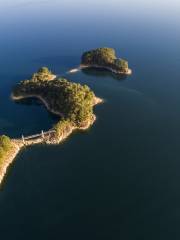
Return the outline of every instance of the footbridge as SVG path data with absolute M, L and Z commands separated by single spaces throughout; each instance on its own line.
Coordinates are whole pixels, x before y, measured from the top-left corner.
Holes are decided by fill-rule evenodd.
M 42 129 L 41 133 L 28 136 L 26 136 L 22 135 L 22 140 L 24 144 L 25 142 L 26 141 L 31 140 L 39 138 L 45 139 L 45 137 L 49 136 L 51 134 L 57 132 L 55 130 L 43 131 Z

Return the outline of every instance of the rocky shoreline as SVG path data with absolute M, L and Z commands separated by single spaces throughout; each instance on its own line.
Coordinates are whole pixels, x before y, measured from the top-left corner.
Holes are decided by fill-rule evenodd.
M 93 65 L 87 65 L 81 64 L 79 68 L 79 69 L 83 70 L 84 69 L 92 68 L 103 69 L 107 70 L 115 74 L 120 75 L 130 75 L 132 74 L 132 70 L 130 69 L 128 69 L 125 73 L 123 70 L 123 72 L 115 70 L 113 68 L 105 66 L 96 65 L 92 64 Z

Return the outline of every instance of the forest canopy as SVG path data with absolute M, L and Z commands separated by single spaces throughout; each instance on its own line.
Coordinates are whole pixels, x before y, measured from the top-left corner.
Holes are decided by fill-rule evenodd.
M 117 71 L 122 72 L 127 72 L 128 70 L 128 63 L 126 60 L 119 58 L 116 57 L 116 54 L 114 49 L 112 48 L 96 48 L 98 49 L 91 50 L 86 52 L 82 55 L 81 64 L 86 65 L 98 65 L 102 67 L 109 67 Z
M 3 163 L 5 158 L 8 153 L 12 148 L 12 143 L 9 137 L 8 137 L 4 135 L 0 136 L 0 168 Z
M 48 103 L 49 108 L 56 112 L 63 114 L 64 119 L 68 120 L 72 122 L 78 126 L 92 117 L 93 113 L 93 104 L 95 95 L 94 94 L 87 85 L 82 85 L 77 83 L 71 82 L 63 78 L 59 78 L 52 81 L 49 81 L 45 79 L 41 79 L 38 77 L 32 77 L 32 80 L 26 80 L 22 81 L 18 84 L 17 84 L 13 90 L 13 95 L 16 97 L 21 96 L 25 97 L 29 95 L 40 96 Z
M 32 76 L 32 80 L 36 80 L 34 81 L 39 80 L 43 81 L 46 80 L 50 80 L 54 79 L 55 74 L 54 76 L 53 73 L 46 67 L 42 67 L 36 72 L 38 73 L 34 73 Z

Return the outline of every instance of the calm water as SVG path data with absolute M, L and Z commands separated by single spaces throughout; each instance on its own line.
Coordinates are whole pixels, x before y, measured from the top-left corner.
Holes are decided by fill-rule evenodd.
M 27 105 L 13 103 L 10 99 L 11 88 L 15 83 L 28 77 L 41 66 L 47 66 L 57 73 L 74 81 L 88 84 L 95 92 L 99 96 L 105 99 L 105 103 L 96 107 L 97 123 L 88 131 L 74 134 L 60 146 L 35 146 L 20 153 L 11 167 L 0 191 L 0 235 L 2 240 L 17 239 L 104 239 L 141 240 L 180 239 L 180 98 L 180 31 L 179 27 L 180 19 L 180 4 L 175 0 L 168 4 L 160 0 L 149 3 L 143 3 L 139 0 L 133 1 L 123 1 L 113 0 L 108 3 L 104 1 L 71 1 L 36 1 L 14 0 L 4 1 L 0 0 L 0 110 L 0 134 L 6 134 L 13 137 L 34 133 L 48 128 L 57 121 L 42 105 L 32 103 Z M 81 53 L 85 50 L 103 46 L 115 47 L 118 55 L 129 60 L 130 67 L 134 70 L 132 76 L 122 80 L 113 78 L 110 73 L 91 71 L 67 75 L 66 70 L 79 65 Z

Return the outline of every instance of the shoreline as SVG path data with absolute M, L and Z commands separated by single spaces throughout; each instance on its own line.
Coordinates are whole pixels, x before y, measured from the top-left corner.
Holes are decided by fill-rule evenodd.
M 48 103 L 44 98 L 39 95 L 35 94 L 31 94 L 24 96 L 19 96 L 17 97 L 12 94 L 11 93 L 11 98 L 13 101 L 17 101 L 22 100 L 28 98 L 36 98 L 40 100 L 45 106 L 50 113 L 51 111 L 51 113 L 56 115 L 60 117 L 64 117 L 65 116 L 61 113 L 54 110 L 50 108 Z M 104 101 L 103 99 L 95 96 L 93 106 L 94 106 L 98 104 L 103 103 Z
M 30 146 L 37 144 L 57 145 L 59 144 L 67 138 L 76 130 L 84 130 L 84 131 L 90 128 L 96 120 L 96 117 L 93 113 L 92 119 L 90 119 L 86 122 L 85 122 L 83 126 L 79 127 L 72 125 L 74 124 L 69 124 L 68 129 L 64 132 L 57 138 L 58 137 L 54 135 L 54 133 L 50 134 L 46 137 L 45 138 L 39 137 L 35 139 L 27 140 L 25 140 L 25 145 L 22 141 L 22 139 L 11 139 L 12 143 L 13 146 L 11 150 L 9 150 L 4 158 L 3 166 L 0 167 L 0 185 L 1 185 L 7 173 L 9 166 L 12 164 L 16 157 L 22 149 L 23 147 Z M 15 97 L 12 93 L 11 95 L 11 99 L 14 100 L 21 100 L 27 98 L 37 98 L 42 101 L 43 105 L 44 104 L 48 111 L 52 113 L 61 117 L 63 116 L 62 113 L 57 112 L 51 109 L 50 108 L 48 104 L 44 98 L 38 95 L 33 95 L 21 96 Z M 93 107 L 94 106 L 98 104 L 103 103 L 103 99 L 96 97 L 95 98 L 93 103 Z
M 13 101 L 17 101 L 30 98 L 36 98 L 40 100 L 45 106 L 50 113 L 51 111 L 51 113 L 61 117 L 63 117 L 65 116 L 61 113 L 54 110 L 50 108 L 48 103 L 47 102 L 42 96 L 35 94 L 31 94 L 24 96 L 17 96 L 19 97 L 12 95 L 14 94 L 11 94 L 11 98 Z M 104 100 L 95 96 L 93 104 L 94 107 L 96 105 L 104 102 Z
M 94 65 L 92 64 L 93 65 L 88 65 L 80 64 L 79 69 L 81 70 L 91 68 L 104 69 L 109 71 L 115 74 L 120 75 L 130 75 L 132 74 L 132 70 L 130 69 L 129 68 L 127 72 L 121 72 L 113 69 L 113 68 L 105 66 Z
M 0 167 L 0 185 L 1 185 L 3 181 L 9 167 L 12 163 L 22 148 L 24 146 L 21 146 L 15 143 L 13 139 L 12 141 L 12 145 L 13 145 L 12 149 L 7 152 L 5 158 L 4 156 L 3 166 Z
M 50 113 L 51 111 L 51 113 L 61 117 L 65 116 L 61 113 L 53 110 L 49 107 L 49 105 L 45 99 L 39 95 L 34 94 L 30 94 L 25 96 L 19 96 L 17 97 L 12 94 L 11 95 L 11 99 L 15 101 L 17 101 L 30 98 L 36 98 L 42 102 L 45 106 Z
M 48 79 L 48 81 L 52 81 L 56 79 L 57 77 L 57 75 L 53 74 L 51 74 Z

